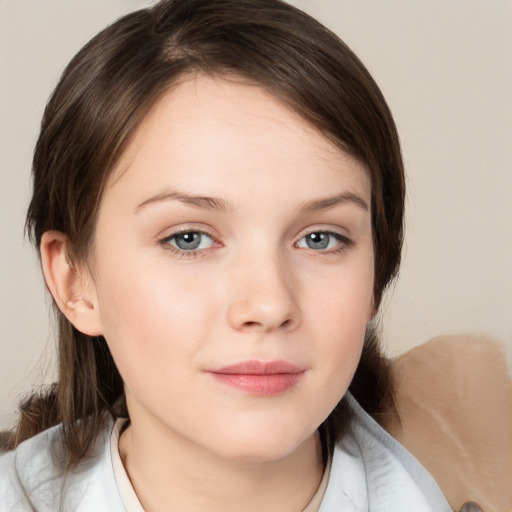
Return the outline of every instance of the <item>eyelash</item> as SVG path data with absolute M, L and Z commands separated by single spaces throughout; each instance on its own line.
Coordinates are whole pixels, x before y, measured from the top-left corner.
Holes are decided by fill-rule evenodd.
M 206 231 L 197 229 L 182 229 L 184 230 L 179 230 L 160 240 L 159 243 L 166 251 L 170 251 L 172 254 L 180 259 L 194 259 L 199 256 L 204 256 L 206 252 L 210 248 L 195 250 L 185 250 L 171 245 L 171 241 L 177 237 L 189 234 L 196 234 L 210 238 L 212 241 L 212 246 L 220 247 L 221 245 L 212 234 Z
M 212 234 L 202 230 L 196 229 L 184 229 L 175 232 L 159 240 L 159 244 L 166 250 L 171 252 L 172 254 L 180 259 L 194 259 L 200 256 L 205 256 L 210 247 L 204 249 L 194 250 L 185 250 L 171 245 L 171 241 L 177 237 L 189 234 L 197 234 L 201 236 L 206 236 L 212 240 L 212 247 L 220 247 L 221 245 Z M 353 241 L 347 237 L 339 233 L 333 231 L 317 229 L 319 230 L 313 230 L 303 235 L 293 246 L 303 249 L 298 247 L 298 243 L 305 238 L 314 234 L 320 234 L 327 235 L 336 239 L 338 243 L 338 247 L 333 248 L 326 250 L 316 250 L 308 247 L 308 249 L 319 254 L 326 255 L 338 255 L 354 245 Z
M 354 241 L 350 239 L 346 236 L 334 231 L 318 229 L 312 230 L 303 235 L 297 243 L 296 241 L 295 247 L 302 240 L 311 235 L 316 234 L 320 234 L 327 235 L 334 238 L 338 243 L 336 247 L 330 249 L 324 250 L 316 250 L 309 248 L 312 251 L 322 255 L 336 255 L 340 254 L 348 249 L 354 245 Z

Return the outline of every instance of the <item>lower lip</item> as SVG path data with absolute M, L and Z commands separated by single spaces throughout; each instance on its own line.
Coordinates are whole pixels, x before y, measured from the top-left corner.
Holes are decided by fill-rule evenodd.
M 213 377 L 222 383 L 246 392 L 255 396 L 273 396 L 284 392 L 296 386 L 302 378 L 304 372 L 296 373 L 257 374 L 240 374 L 218 373 L 212 373 Z

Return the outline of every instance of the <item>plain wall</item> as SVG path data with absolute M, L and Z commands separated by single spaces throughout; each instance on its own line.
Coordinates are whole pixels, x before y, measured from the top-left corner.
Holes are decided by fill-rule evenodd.
M 463 332 L 485 333 L 504 343 L 512 363 L 512 2 L 508 0 L 346 0 L 295 0 L 295 4 L 314 15 L 339 34 L 362 59 L 382 89 L 395 116 L 402 142 L 408 180 L 406 245 L 400 279 L 382 309 L 385 347 L 392 356 L 439 334 Z M 29 178 L 31 158 L 44 105 L 63 68 L 78 49 L 104 25 L 124 13 L 152 3 L 140 0 L 0 0 L 0 234 L 2 242 L 0 261 L 0 429 L 11 427 L 18 396 L 52 378 L 54 342 L 48 316 L 49 306 L 35 253 L 23 236 L 24 217 L 30 194 Z

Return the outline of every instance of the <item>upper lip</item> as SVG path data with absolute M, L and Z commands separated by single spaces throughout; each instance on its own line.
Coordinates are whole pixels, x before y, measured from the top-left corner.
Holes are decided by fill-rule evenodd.
M 254 360 L 250 360 L 210 370 L 211 373 L 242 375 L 260 375 L 283 374 L 294 374 L 303 372 L 305 370 L 288 362 L 280 360 L 265 362 Z

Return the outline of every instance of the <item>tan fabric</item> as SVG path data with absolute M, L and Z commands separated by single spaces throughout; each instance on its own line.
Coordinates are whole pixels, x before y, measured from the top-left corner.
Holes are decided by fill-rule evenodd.
M 317 490 L 315 494 L 307 506 L 304 508 L 302 512 L 318 512 L 325 494 L 328 485 L 331 468 L 331 460 L 329 460 L 325 468 L 322 479 Z
M 110 449 L 114 476 L 119 494 L 125 508 L 126 512 L 145 512 L 137 496 L 125 469 L 119 452 L 119 438 L 122 431 L 127 420 L 124 418 L 116 419 L 112 432 L 110 442 Z
M 472 500 L 480 505 L 485 512 L 512 512 L 512 395 L 504 351 L 500 345 L 481 336 L 440 336 L 393 360 L 392 372 L 398 413 L 387 418 L 384 427 L 419 460 L 435 478 L 453 508 L 459 511 L 465 502 Z

